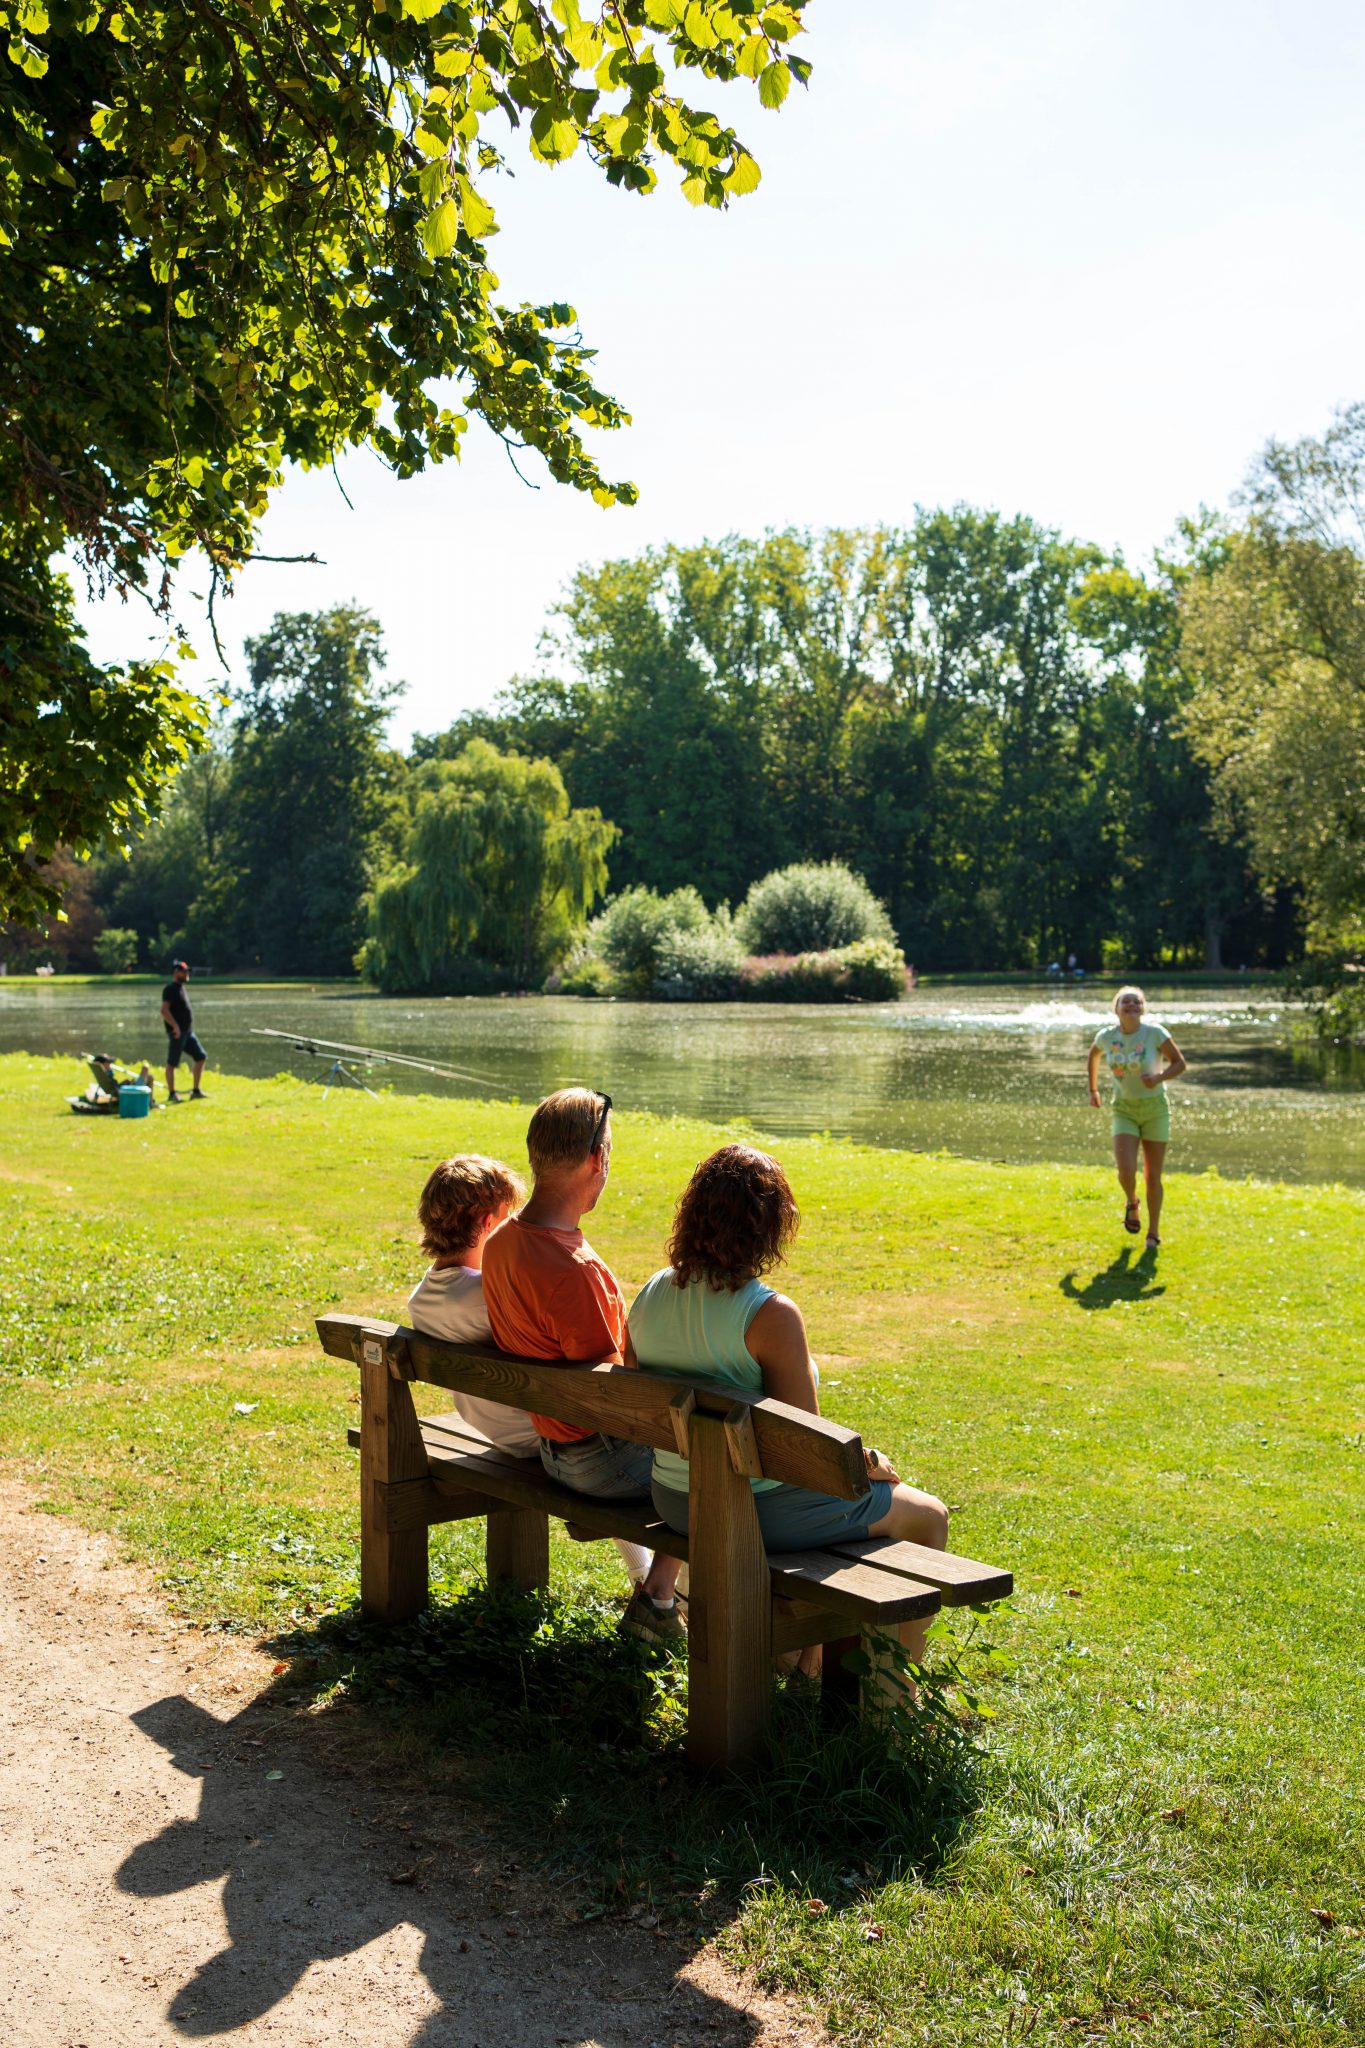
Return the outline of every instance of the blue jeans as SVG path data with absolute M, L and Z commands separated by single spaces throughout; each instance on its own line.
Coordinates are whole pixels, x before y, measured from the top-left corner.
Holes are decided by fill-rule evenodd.
M 653 1455 L 652 1448 L 598 1433 L 575 1443 L 557 1443 L 541 1437 L 540 1458 L 547 1475 L 576 1492 L 607 1498 L 649 1499 Z

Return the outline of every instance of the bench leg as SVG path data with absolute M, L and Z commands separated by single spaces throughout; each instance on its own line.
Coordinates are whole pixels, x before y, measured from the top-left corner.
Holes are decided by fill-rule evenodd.
M 500 1584 L 523 1590 L 541 1589 L 549 1584 L 548 1512 L 535 1509 L 499 1508 L 488 1515 L 486 1537 L 486 1568 L 489 1585 Z
M 366 1617 L 393 1623 L 409 1619 L 426 1607 L 428 1595 L 428 1531 L 426 1526 L 391 1532 L 381 1486 L 427 1477 L 428 1463 L 409 1387 L 404 1381 L 392 1377 L 386 1361 L 361 1358 L 361 1606 Z
M 689 1421 L 690 1503 L 690 1586 L 688 1616 L 688 1757 L 693 1768 L 707 1772 L 744 1762 L 761 1749 L 767 1732 L 771 1695 L 772 1594 L 768 1566 L 748 1478 L 734 1470 L 722 1420 L 693 1413 Z

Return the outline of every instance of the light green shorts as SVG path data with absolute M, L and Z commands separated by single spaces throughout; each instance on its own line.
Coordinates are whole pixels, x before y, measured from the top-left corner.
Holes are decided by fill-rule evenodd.
M 1114 1099 L 1111 1106 L 1112 1114 L 1111 1128 L 1113 1135 L 1129 1135 L 1156 1142 L 1168 1142 L 1170 1137 L 1170 1101 L 1163 1090 L 1153 1090 L 1143 1099 Z

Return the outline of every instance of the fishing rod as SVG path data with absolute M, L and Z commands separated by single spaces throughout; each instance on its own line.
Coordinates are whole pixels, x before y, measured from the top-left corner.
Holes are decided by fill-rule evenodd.
M 501 1093 L 508 1092 L 505 1085 L 487 1076 L 416 1057 L 365 1046 L 333 1041 L 267 1027 L 251 1027 L 252 1035 L 266 1036 L 287 1041 L 293 1049 L 315 1058 L 332 1060 L 323 1095 L 336 1083 L 347 1082 L 375 1094 L 353 1070 L 355 1065 L 391 1065 L 424 1072 L 443 1079 L 473 1081 Z

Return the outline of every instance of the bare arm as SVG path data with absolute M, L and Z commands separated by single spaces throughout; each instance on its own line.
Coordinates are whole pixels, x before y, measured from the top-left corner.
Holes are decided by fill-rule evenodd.
M 1187 1062 L 1171 1038 L 1167 1037 L 1158 1049 L 1166 1060 L 1166 1064 L 1158 1074 L 1152 1077 L 1144 1077 L 1145 1086 L 1153 1087 L 1177 1077 L 1187 1070 Z
M 794 1302 L 781 1295 L 773 1295 L 755 1314 L 745 1335 L 746 1347 L 760 1368 L 765 1394 L 808 1413 L 819 1414 L 814 1370 L 801 1312 Z
M 622 1363 L 624 1367 L 633 1370 L 639 1370 L 639 1362 L 628 1327 L 627 1328 L 623 1346 Z
M 180 1028 L 171 1013 L 168 1003 L 163 1001 L 160 1007 L 160 1014 L 163 1020 L 172 1031 L 176 1037 L 180 1036 Z
M 1098 1090 L 1098 1072 L 1101 1055 L 1100 1048 L 1092 1046 L 1088 1058 L 1088 1085 L 1090 1104 L 1095 1107 L 1100 1107 L 1100 1098 Z

